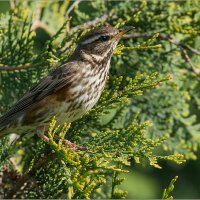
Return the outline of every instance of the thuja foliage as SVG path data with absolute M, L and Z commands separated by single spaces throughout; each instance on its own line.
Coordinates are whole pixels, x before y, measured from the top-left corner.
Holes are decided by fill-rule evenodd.
M 179 176 L 177 176 L 173 178 L 170 183 L 168 187 L 169 188 L 164 189 L 162 199 L 166 199 L 173 200 L 173 196 L 169 196 L 170 194 L 174 189 L 174 183 L 177 181 L 178 177 Z
M 123 180 L 123 174 L 128 172 L 125 167 L 131 165 L 131 161 L 160 168 L 159 160 L 175 161 L 179 165 L 187 159 L 196 159 L 195 152 L 200 145 L 198 115 L 200 98 L 197 92 L 199 84 L 198 69 L 200 53 L 196 48 L 198 42 L 199 28 L 199 1 L 186 1 L 182 3 L 176 3 L 164 1 L 82 1 L 67 1 L 56 1 L 11 1 L 10 11 L 1 15 L 0 22 L 0 85 L 0 110 L 2 114 L 33 84 L 43 77 L 50 71 L 67 60 L 73 51 L 79 39 L 88 31 L 98 25 L 108 23 L 118 28 L 128 25 L 135 25 L 135 31 L 126 36 L 116 50 L 112 60 L 110 74 L 104 91 L 97 105 L 88 113 L 80 119 L 71 124 L 59 125 L 53 117 L 47 134 L 51 142 L 45 143 L 35 135 L 26 134 L 11 145 L 8 137 L 0 141 L 0 167 L 2 174 L 0 192 L 2 197 L 13 198 L 126 198 L 126 191 L 121 191 L 119 186 Z M 63 143 L 63 137 L 87 149 L 75 151 Z M 168 194 L 172 190 L 166 190 L 162 198 L 168 198 Z M 157 147 L 163 148 L 163 152 L 156 151 Z M 59 135 L 59 139 L 55 139 L 54 134 Z M 40 42 L 40 37 L 45 38 Z

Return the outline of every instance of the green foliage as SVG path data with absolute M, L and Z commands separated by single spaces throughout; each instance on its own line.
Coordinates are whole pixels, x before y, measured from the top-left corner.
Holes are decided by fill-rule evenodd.
M 125 50 L 141 50 L 150 49 L 154 49 L 161 48 L 161 45 L 160 44 L 151 46 L 148 44 L 150 44 L 156 40 L 156 38 L 160 35 L 158 34 L 154 34 L 156 35 L 152 35 L 154 36 L 145 42 L 134 47 L 126 47 L 123 45 L 119 45 L 117 49 L 115 50 L 114 54 L 122 55 L 123 54 L 122 51 Z
M 1 15 L 0 22 L 0 110 L 2 114 L 34 83 L 45 76 L 48 72 L 66 61 L 73 51 L 80 37 L 90 29 L 106 21 L 117 27 L 128 25 L 135 25 L 135 32 L 128 35 L 117 48 L 112 60 L 110 74 L 106 87 L 97 105 L 88 113 L 80 119 L 71 124 L 60 125 L 56 124 L 56 119 L 52 120 L 48 131 L 49 145 L 35 136 L 27 135 L 19 139 L 14 145 L 9 145 L 8 137 L 0 141 L 0 166 L 3 176 L 0 192 L 4 197 L 31 198 L 126 198 L 126 191 L 120 190 L 123 174 L 128 172 L 125 167 L 131 165 L 131 161 L 161 169 L 160 160 L 173 161 L 178 164 L 184 163 L 186 159 L 196 159 L 195 152 L 199 149 L 200 139 L 200 126 L 198 113 L 200 109 L 199 82 L 199 53 L 196 49 L 199 41 L 199 1 L 172 2 L 164 1 L 94 1 L 66 1 L 61 2 L 55 1 L 18 1 L 10 11 Z M 88 148 L 84 150 L 75 150 L 64 144 L 64 138 L 79 146 Z M 173 189 L 173 185 L 177 178 L 174 178 L 163 194 L 163 199 L 172 198 L 168 195 Z M 60 136 L 56 140 L 55 135 Z
M 177 175 L 176 177 L 172 179 L 170 183 L 168 188 L 166 189 L 164 189 L 162 199 L 174 200 L 173 199 L 173 197 L 168 195 L 170 195 L 170 194 L 174 189 L 174 183 L 177 181 L 178 177 Z
M 128 40 L 125 45 L 130 45 L 134 42 L 140 42 L 143 37 L 147 36 L 152 37 L 154 33 L 159 33 L 158 39 L 162 47 L 157 50 L 150 53 L 149 51 L 135 51 L 128 55 L 124 53 L 121 60 L 115 61 L 122 66 L 135 66 L 123 71 L 123 73 L 127 75 L 138 73 L 159 71 L 162 75 L 170 73 L 173 78 L 171 82 L 167 82 L 156 90 L 147 92 L 141 97 L 134 99 L 132 103 L 132 109 L 136 112 L 140 112 L 141 121 L 146 120 L 151 120 L 154 125 L 149 131 L 153 132 L 154 136 L 167 133 L 173 136 L 166 143 L 166 149 L 182 153 L 188 158 L 192 159 L 196 159 L 194 152 L 198 149 L 199 143 L 199 139 L 193 139 L 199 137 L 198 103 L 197 90 L 196 90 L 199 85 L 199 60 L 198 56 L 189 51 L 186 50 L 190 60 L 186 59 L 184 54 L 185 50 L 180 44 L 186 44 L 196 48 L 199 38 L 197 21 L 199 20 L 198 14 L 199 6 L 199 2 L 195 1 L 188 1 L 182 4 L 171 2 L 167 3 L 155 1 L 156 2 L 147 2 L 147 6 L 143 7 L 142 11 L 134 21 L 134 25 L 137 31 L 137 34 L 133 35 L 134 41 Z M 169 40 L 171 39 L 177 41 L 177 45 Z M 176 28 L 178 25 L 179 29 Z

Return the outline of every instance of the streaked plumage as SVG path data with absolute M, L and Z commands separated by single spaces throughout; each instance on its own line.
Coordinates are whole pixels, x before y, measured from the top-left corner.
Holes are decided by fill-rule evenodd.
M 0 138 L 10 133 L 16 133 L 18 134 L 33 131 L 39 126 L 45 127 L 49 125 L 50 121 L 54 115 L 60 125 L 65 122 L 69 123 L 79 118 L 92 108 L 98 100 L 104 87 L 109 69 L 111 56 L 121 36 L 131 29 L 127 29 L 124 31 L 119 31 L 111 26 L 104 27 L 100 27 L 90 32 L 84 37 L 80 41 L 74 53 L 71 57 L 68 62 L 62 65 L 43 79 L 37 84 L 32 87 L 5 115 L 0 118 Z

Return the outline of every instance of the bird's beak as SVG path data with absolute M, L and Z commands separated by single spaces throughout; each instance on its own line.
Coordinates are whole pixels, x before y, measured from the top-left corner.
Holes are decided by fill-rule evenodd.
M 113 39 L 119 39 L 125 34 L 130 31 L 134 29 L 136 27 L 130 26 L 122 28 L 119 29 L 119 33 L 118 33 L 115 35 L 114 35 Z

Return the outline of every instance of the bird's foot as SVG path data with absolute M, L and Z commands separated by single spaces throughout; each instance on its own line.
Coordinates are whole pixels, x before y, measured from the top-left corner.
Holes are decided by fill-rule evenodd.
M 66 145 L 70 148 L 74 149 L 75 150 L 87 150 L 87 148 L 85 147 L 80 146 L 73 143 L 68 140 L 64 139 L 62 139 L 62 143 L 65 145 Z M 43 133 L 45 132 L 40 130 L 42 129 L 37 129 L 40 131 L 37 131 L 37 133 L 38 137 L 39 137 L 44 141 L 48 143 L 49 143 L 49 138 Z M 54 138 L 58 140 L 61 139 L 58 135 L 54 135 Z
M 66 145 L 75 150 L 87 150 L 87 148 L 82 146 L 77 145 L 73 143 L 68 140 L 64 139 L 62 139 L 62 143 Z M 57 139 L 61 139 L 58 135 L 54 135 L 54 138 Z
M 39 133 L 37 133 L 37 136 L 43 140 L 45 142 L 49 143 L 49 139 L 46 135 Z

